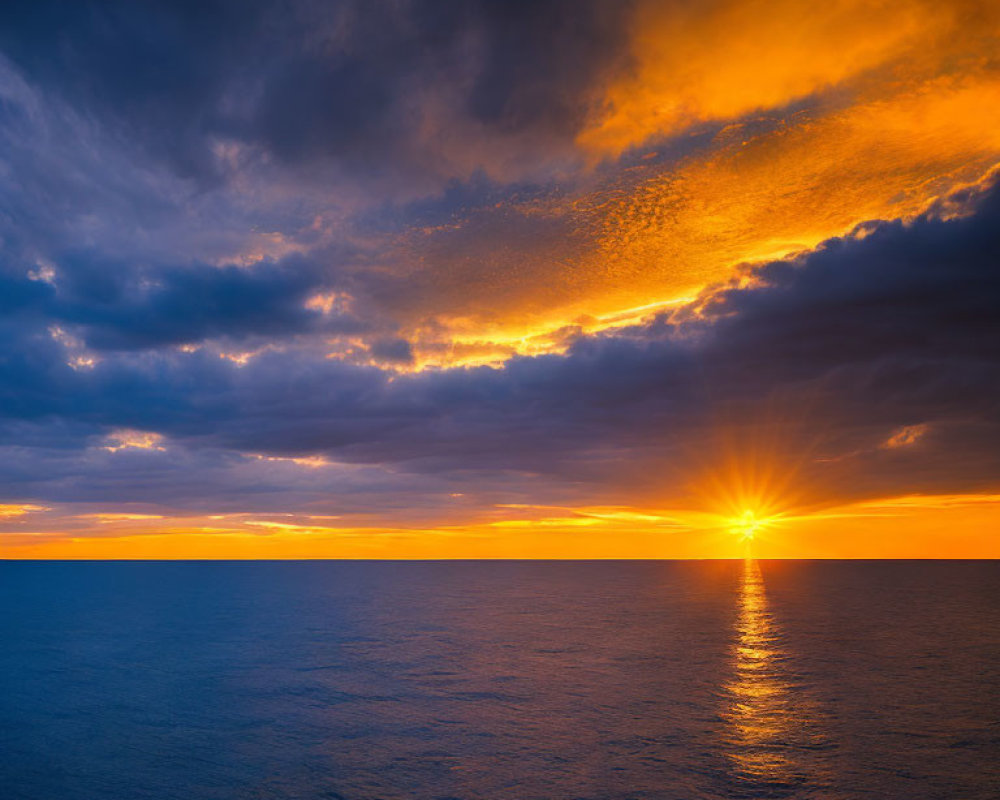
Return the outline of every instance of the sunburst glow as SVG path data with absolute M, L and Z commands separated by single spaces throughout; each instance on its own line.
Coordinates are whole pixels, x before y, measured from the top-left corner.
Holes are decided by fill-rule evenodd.
M 739 515 L 729 520 L 729 530 L 747 541 L 751 541 L 763 530 L 774 525 L 778 519 L 778 515 L 768 516 L 763 516 L 751 509 L 746 509 Z

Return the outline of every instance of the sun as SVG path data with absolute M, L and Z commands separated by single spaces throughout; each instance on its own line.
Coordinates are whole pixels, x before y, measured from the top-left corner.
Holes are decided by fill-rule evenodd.
M 746 509 L 739 515 L 729 519 L 729 528 L 731 532 L 739 536 L 744 540 L 751 541 L 755 538 L 756 534 L 773 523 L 775 517 L 759 516 L 756 512 L 751 509 Z

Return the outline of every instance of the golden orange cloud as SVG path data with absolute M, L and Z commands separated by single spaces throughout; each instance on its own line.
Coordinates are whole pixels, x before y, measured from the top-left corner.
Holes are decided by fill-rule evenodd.
M 954 35 L 966 32 L 975 4 L 928 2 L 924 0 L 885 0 L 876 4 L 862 0 L 833 0 L 820 5 L 791 0 L 725 0 L 693 4 L 641 2 L 633 22 L 632 50 L 633 68 L 612 82 L 601 99 L 600 112 L 581 133 L 578 141 L 588 149 L 616 154 L 647 139 L 677 133 L 699 122 L 735 119 L 754 112 L 779 108 L 905 58 L 943 51 L 954 45 Z
M 122 450 L 133 449 L 159 451 L 164 451 L 163 438 L 160 434 L 150 432 L 127 429 L 119 429 L 110 434 L 107 438 L 107 443 L 102 448 L 110 452 L 116 453 Z
M 400 240 L 398 256 L 411 289 L 392 311 L 405 324 L 402 333 L 416 345 L 416 367 L 501 363 L 513 355 L 564 351 L 573 336 L 633 323 L 731 277 L 741 264 L 786 256 L 848 232 L 869 219 L 910 219 L 955 188 L 981 180 L 1000 160 L 1000 7 L 993 3 L 841 0 L 816 7 L 789 0 L 765 4 L 743 0 L 682 7 L 650 2 L 639 7 L 633 44 L 635 69 L 611 82 L 593 120 L 579 135 L 584 152 L 608 156 L 639 146 L 655 157 L 600 172 L 547 196 L 499 204 L 440 229 L 414 229 Z M 681 157 L 658 156 L 680 142 Z
M 916 424 L 902 427 L 895 431 L 881 446 L 884 449 L 894 449 L 902 447 L 906 447 L 914 444 L 922 438 L 927 432 L 930 427 L 926 424 Z
M 0 520 L 21 517 L 28 514 L 45 511 L 49 509 L 38 505 L 17 503 L 15 504 L 0 504 Z

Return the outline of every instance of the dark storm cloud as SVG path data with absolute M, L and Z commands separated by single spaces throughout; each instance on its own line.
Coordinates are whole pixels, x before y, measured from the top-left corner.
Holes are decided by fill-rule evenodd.
M 441 132 L 447 128 L 477 127 L 489 143 L 526 135 L 534 147 L 547 143 L 548 154 L 568 147 L 592 100 L 590 89 L 610 67 L 623 59 L 627 3 L 551 1 L 541 2 L 434 2 L 427 0 L 322 3 L 305 0 L 283 4 L 213 0 L 198 2 L 86 2 L 82 0 L 34 0 L 5 3 L 0 14 L 0 48 L 30 79 L 82 111 L 137 139 L 149 153 L 168 158 L 179 172 L 208 182 L 222 178 L 214 150 L 219 140 L 234 140 L 293 164 L 328 159 L 353 172 L 445 175 L 459 168 L 469 173 L 490 157 L 486 147 L 456 160 L 441 151 Z
M 873 223 L 859 236 L 833 240 L 803 257 L 755 269 L 757 285 L 711 289 L 700 301 L 700 314 L 679 314 L 610 335 L 579 338 L 567 355 L 514 359 L 501 370 L 484 368 L 390 377 L 376 369 L 319 358 L 310 350 L 263 353 L 242 368 L 204 353 L 112 355 L 89 370 L 65 367 L 59 343 L 8 328 L 0 372 L 0 409 L 14 434 L 18 418 L 78 430 L 81 447 L 120 427 L 158 432 L 183 453 L 239 451 L 287 456 L 321 453 L 345 462 L 383 464 L 399 476 L 518 472 L 536 475 L 538 493 L 548 484 L 579 485 L 584 493 L 663 489 L 709 451 L 721 430 L 739 440 L 741 431 L 777 437 L 763 444 L 803 463 L 804 478 L 825 484 L 839 499 L 891 492 L 968 490 L 994 485 L 1000 470 L 1000 274 L 1000 191 L 994 188 L 975 199 L 975 214 L 942 220 L 934 211 L 908 224 Z M 884 444 L 902 426 L 923 426 L 920 439 L 895 449 Z M 382 357 L 406 357 L 405 349 L 389 341 Z M 234 490 L 228 478 L 217 483 L 222 498 Z M 190 484 L 190 463 L 180 484 Z M 169 468 L 159 479 L 169 485 Z
M 251 339 L 266 342 L 297 335 L 358 333 L 366 330 L 366 324 L 347 313 L 327 314 L 307 306 L 308 299 L 326 287 L 324 270 L 315 261 L 293 256 L 277 262 L 265 261 L 249 269 L 231 265 L 218 267 L 197 263 L 187 265 L 138 268 L 86 253 L 67 255 L 60 263 L 60 272 L 48 281 L 22 273 L 21 277 L 0 274 L 0 311 L 40 330 L 52 325 L 63 327 L 90 350 L 136 350 L 199 343 L 207 339 L 235 342 Z M 399 345 L 385 345 L 387 358 L 407 360 Z
M 385 267 L 386 229 L 441 222 L 460 208 L 498 202 L 504 170 L 545 181 L 551 165 L 568 152 L 596 81 L 622 58 L 625 6 L 613 3 L 391 2 L 105 2 L 3 3 L 0 21 L 0 311 L 19 316 L 19 335 L 42 339 L 56 325 L 91 350 L 148 349 L 213 340 L 238 341 L 246 350 L 291 336 L 364 333 L 370 356 L 379 363 L 410 363 L 411 345 L 397 338 L 400 317 L 384 298 L 410 297 L 419 291 Z M 321 312 L 302 306 L 314 291 L 354 297 L 350 311 Z
M 300 335 L 357 333 L 372 325 L 375 312 L 355 304 L 369 318 L 363 322 L 339 304 L 336 309 L 306 308 L 306 301 L 317 292 L 346 293 L 352 266 L 364 256 L 350 241 L 335 242 L 310 229 L 312 216 L 272 207 L 263 213 L 249 208 L 239 192 L 201 192 L 138 157 L 132 147 L 28 83 L 0 57 L 0 312 L 17 321 L 16 336 L 44 335 L 56 325 L 91 349 L 150 349 L 210 339 L 263 342 Z M 292 241 L 278 229 L 283 225 L 296 229 L 295 216 L 307 218 L 306 230 Z M 270 225 L 258 226 L 256 216 L 270 216 Z M 382 334 L 393 334 L 392 324 Z
M 103 263 L 68 263 L 66 271 L 68 280 L 51 312 L 54 318 L 82 326 L 84 343 L 94 349 L 136 349 L 197 342 L 210 338 L 280 337 L 310 332 L 357 332 L 363 328 L 357 321 L 343 315 L 331 321 L 316 310 L 305 308 L 306 300 L 322 286 L 322 274 L 314 263 L 292 256 L 279 263 L 255 264 L 252 270 L 234 266 L 212 267 L 203 264 L 150 270 L 151 285 L 144 285 L 145 278 Z
M 413 362 L 414 356 L 410 343 L 403 339 L 385 339 L 374 341 L 370 348 L 371 356 L 378 361 L 393 364 L 408 364 Z

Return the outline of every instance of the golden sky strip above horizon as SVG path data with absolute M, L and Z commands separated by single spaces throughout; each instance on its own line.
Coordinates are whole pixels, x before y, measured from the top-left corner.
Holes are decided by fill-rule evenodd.
M 6 535 L 0 543 L 0 558 L 82 559 L 263 558 L 287 559 L 310 558 L 364 559 L 368 558 L 441 559 L 488 558 L 665 558 L 669 559 L 740 558 L 750 552 L 758 558 L 899 558 L 899 538 L 907 538 L 907 558 L 934 558 L 942 556 L 942 537 L 948 538 L 948 558 L 1000 558 L 1000 539 L 983 535 L 1000 513 L 1000 495 L 967 495 L 908 495 L 760 517 L 753 536 L 745 536 L 746 516 L 692 509 L 639 509 L 616 507 L 530 507 L 502 510 L 500 519 L 485 518 L 435 527 L 398 527 L 330 525 L 328 521 L 295 517 L 296 523 L 256 519 L 251 515 L 237 515 L 230 519 L 188 517 L 172 519 L 97 513 L 103 524 L 99 536 L 82 531 L 27 531 Z

